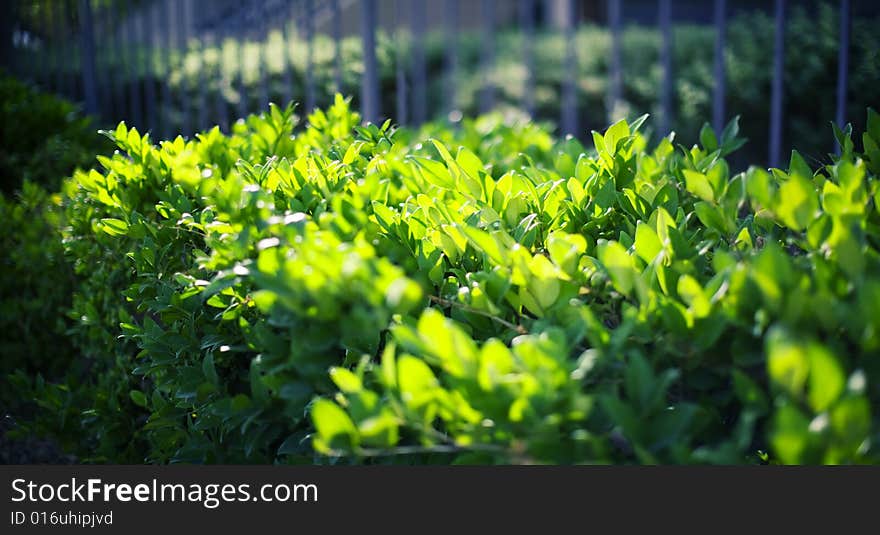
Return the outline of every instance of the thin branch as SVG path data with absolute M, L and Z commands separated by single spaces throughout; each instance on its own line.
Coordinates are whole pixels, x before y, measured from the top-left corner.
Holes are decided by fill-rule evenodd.
M 429 295 L 429 300 L 442 306 L 457 307 L 465 311 L 486 317 L 498 323 L 503 326 L 516 332 L 519 334 L 528 334 L 528 330 L 522 326 L 508 321 L 483 310 L 477 309 L 461 303 L 445 299 L 434 295 Z

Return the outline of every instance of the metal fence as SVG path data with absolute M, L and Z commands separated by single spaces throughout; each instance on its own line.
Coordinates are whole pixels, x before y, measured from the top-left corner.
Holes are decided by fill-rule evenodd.
M 473 23 L 481 34 L 479 65 L 486 74 L 492 70 L 499 24 L 519 27 L 523 36 L 522 62 L 526 72 L 521 108 L 531 115 L 535 110 L 535 34 L 549 5 L 562 12 L 562 24 L 556 27 L 566 41 L 563 63 L 567 75 L 561 88 L 559 127 L 564 134 L 579 134 L 584 126 L 578 124 L 577 55 L 590 52 L 576 49 L 575 34 L 587 3 L 604 14 L 611 41 L 607 90 L 607 109 L 613 111 L 622 97 L 622 20 L 631 2 L 624 0 L 579 1 L 573 0 L 427 0 L 127 0 L 6 0 L 1 8 L 5 35 L 2 61 L 7 70 L 66 97 L 82 102 L 86 111 L 109 122 L 121 119 L 165 136 L 193 131 L 215 123 L 228 126 L 231 119 L 261 109 L 271 99 L 265 69 L 269 60 L 264 49 L 257 50 L 256 59 L 249 57 L 246 45 L 238 46 L 240 66 L 256 62 L 256 98 L 239 98 L 237 109 L 212 101 L 204 88 L 210 76 L 225 77 L 227 73 L 189 66 L 198 73 L 195 90 L 173 93 L 169 90 L 172 67 L 198 57 L 184 52 L 213 47 L 225 39 L 256 40 L 272 29 L 281 31 L 284 97 L 297 86 L 307 109 L 314 107 L 318 90 L 311 67 L 319 34 L 334 47 L 334 90 L 342 89 L 342 41 L 344 33 L 360 32 L 363 64 L 359 98 L 363 119 L 375 122 L 387 116 L 402 124 L 415 124 L 456 111 L 457 78 L 460 61 L 456 44 L 462 24 Z M 773 72 L 770 99 L 769 165 L 779 166 L 782 150 L 785 43 L 787 0 L 770 0 L 775 24 Z M 669 132 L 674 88 L 672 28 L 682 0 L 656 0 L 656 23 L 660 36 L 659 131 Z M 410 29 L 411 41 L 405 61 L 395 62 L 395 110 L 381 109 L 379 65 L 377 58 L 377 30 Z M 725 40 L 730 7 L 727 0 L 707 0 L 712 6 L 715 35 L 713 76 L 714 86 L 711 121 L 717 132 L 731 115 L 726 108 Z M 442 64 L 445 97 L 442 103 L 428 102 L 425 46 L 427 6 L 435 10 L 442 4 L 442 17 L 429 25 L 442 28 L 446 50 Z M 840 20 L 835 123 L 842 126 L 846 119 L 851 13 L 850 0 L 839 0 Z M 288 41 L 294 31 L 305 43 L 306 66 L 304 79 L 293 79 Z M 479 109 L 486 112 L 496 107 L 495 88 L 489 76 L 479 91 Z M 246 76 L 243 67 L 231 84 L 245 94 Z M 130 83 L 146 71 L 160 83 Z M 381 9 L 394 13 L 390 25 L 379 20 Z M 476 20 L 463 20 L 461 10 L 466 7 L 477 14 Z M 357 20 L 360 27 L 345 29 Z M 174 115 L 177 127 L 167 118 Z

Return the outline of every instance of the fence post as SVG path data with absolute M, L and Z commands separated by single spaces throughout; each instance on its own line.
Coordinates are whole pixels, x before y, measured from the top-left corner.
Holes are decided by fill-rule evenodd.
M 229 128 L 229 118 L 228 109 L 223 89 L 229 81 L 227 74 L 224 58 L 224 50 L 227 27 L 225 22 L 221 22 L 216 29 L 217 34 L 214 40 L 218 48 L 219 58 L 219 62 L 217 74 L 217 82 L 218 86 L 215 92 L 214 99 L 214 103 L 216 111 L 216 115 L 215 119 L 218 126 L 223 130 Z M 285 38 L 285 53 L 287 51 Z
M 53 7 L 51 14 L 51 28 L 53 40 L 53 66 L 55 70 L 54 92 L 58 95 L 63 95 L 65 84 L 65 71 L 66 67 L 65 62 L 63 40 L 61 37 L 61 33 L 64 26 L 63 19 L 64 13 L 62 7 L 56 3 Z M 10 47 L 11 53 L 14 51 Z M 10 66 L 12 59 L 14 58 L 10 58 Z M 111 4 L 111 12 L 113 4 Z
M 782 132 L 783 100 L 785 28 L 785 0 L 775 0 L 775 19 L 773 75 L 771 91 L 771 112 L 769 162 L 770 167 L 776 167 L 780 166 Z
M 97 115 L 97 100 L 95 74 L 96 73 L 95 64 L 94 30 L 92 16 L 92 8 L 90 0 L 79 0 L 79 14 L 81 26 L 80 30 L 81 40 L 83 86 L 84 92 L 86 112 L 91 115 Z
M 314 60 L 314 6 L 312 0 L 305 0 L 304 12 L 305 18 L 305 32 L 307 53 L 306 56 L 306 82 L 305 101 L 306 113 L 309 114 L 314 110 L 316 104 L 315 95 L 315 89 L 313 68 Z
M 154 45 L 154 35 L 152 23 L 152 5 L 145 5 L 142 9 L 141 14 L 140 33 L 142 38 L 143 62 L 144 79 L 143 77 L 144 88 L 145 122 L 142 128 L 152 130 L 156 129 L 156 98 L 155 87 L 153 83 L 153 63 L 155 50 Z
M 535 0 L 519 0 L 519 20 L 523 33 L 523 56 L 526 69 L 526 75 L 523 93 L 523 107 L 532 118 L 535 113 L 535 102 L 534 98 L 535 86 L 535 67 L 534 46 L 535 24 Z
M 40 51 L 39 83 L 44 91 L 51 91 L 52 75 L 53 70 L 51 51 L 49 40 L 51 36 L 51 14 L 48 6 L 43 6 L 40 11 L 40 18 L 39 23 L 43 30 L 42 40 L 43 44 Z M 17 3 L 7 1 L 0 9 L 0 39 L 0 47 L 0 67 L 8 67 L 6 46 L 8 41 L 11 47 L 11 26 L 13 22 L 14 11 Z
M 207 76 L 207 65 L 205 60 L 206 42 L 201 33 L 197 33 L 195 41 L 196 45 L 195 53 L 198 59 L 198 79 L 197 83 L 198 89 L 198 98 L 196 106 L 196 130 L 198 131 L 207 129 L 209 120 L 206 87 L 210 81 Z M 193 0 L 197 3 L 201 0 Z
M 268 105 L 271 99 L 269 92 L 269 87 L 267 74 L 268 68 L 266 59 L 267 55 L 268 43 L 262 40 L 267 34 L 267 23 L 265 18 L 261 18 L 259 24 L 256 28 L 254 42 L 257 49 L 257 71 L 259 82 L 259 89 L 260 101 L 255 112 L 260 113 L 268 108 Z
M 836 114 L 836 123 L 841 129 L 845 126 L 846 116 L 846 107 L 848 84 L 849 56 L 849 52 L 851 25 L 851 13 L 849 0 L 841 0 L 840 17 L 840 28 L 837 93 Z M 841 149 L 839 145 L 835 145 L 838 156 Z
M 187 52 L 188 44 L 186 20 L 186 0 L 176 0 L 177 10 L 176 16 L 177 22 L 177 38 L 179 50 L 179 67 L 181 71 L 181 75 L 185 77 L 185 70 L 183 66 Z M 180 93 L 181 97 L 180 103 L 181 117 L 180 134 L 185 135 L 189 134 L 191 124 L 190 119 L 190 110 L 187 80 L 183 79 L 180 85 L 181 89 Z
M 283 97 L 285 105 L 291 102 L 293 98 L 293 77 L 291 65 L 290 50 L 290 22 L 293 17 L 293 4 L 291 0 L 287 0 L 285 9 L 281 25 L 282 47 L 282 62 Z
M 63 70 L 65 71 L 64 80 L 64 84 L 67 98 L 73 100 L 78 99 L 78 90 L 76 81 L 77 75 L 75 61 L 74 47 L 66 46 L 62 47 Z M 61 7 L 62 13 L 61 27 L 60 29 L 64 37 L 76 38 L 71 29 L 73 18 L 73 0 L 63 0 Z
M 335 63 L 334 68 L 335 89 L 337 93 L 342 93 L 342 66 L 341 47 L 342 33 L 341 12 L 339 0 L 332 0 L 333 25 L 334 45 L 335 43 L 334 58 Z
M 713 96 L 713 111 L 712 120 L 713 128 L 719 135 L 724 128 L 725 118 L 726 69 L 724 56 L 726 37 L 726 0 L 715 0 L 714 7 L 715 42 L 714 51 L 714 76 L 715 84 Z
M 362 0 L 362 11 L 361 24 L 364 61 L 364 74 L 361 89 L 361 103 L 364 122 L 378 122 L 380 112 L 379 105 L 379 92 L 377 70 L 375 31 L 377 20 L 377 0 Z
M 155 11 L 154 26 L 157 30 L 156 38 L 158 43 L 157 50 L 160 55 L 159 62 L 159 67 L 161 79 L 160 96 L 160 105 L 158 111 L 158 123 L 157 127 L 162 137 L 168 139 L 171 134 L 168 122 L 168 117 L 167 113 L 170 102 L 170 90 L 169 83 L 170 73 L 169 52 L 167 48 L 169 30 L 162 20 L 167 20 L 168 14 L 168 0 L 161 0 Z
M 402 17 L 403 6 L 407 0 L 395 0 L 394 11 L 393 31 L 396 35 L 397 46 L 395 48 L 395 69 L 396 79 L 395 83 L 396 93 L 396 98 L 395 121 L 399 124 L 407 124 L 408 120 L 407 107 L 408 101 L 408 97 L 406 73 L 406 61 L 401 44 L 403 40 L 400 21 Z
M 458 54 L 458 41 L 457 32 L 459 16 L 459 7 L 458 0 L 446 0 L 446 7 L 445 52 L 446 82 L 445 92 L 447 96 L 447 111 L 450 117 L 457 107 L 457 99 L 456 94 L 457 84 Z
M 608 16 L 611 35 L 611 58 L 610 89 L 607 110 L 609 123 L 615 122 L 616 114 L 616 110 L 621 98 L 622 93 L 621 24 L 621 0 L 608 0 Z
M 481 63 L 480 68 L 485 81 L 482 91 L 480 102 L 480 112 L 485 113 L 494 108 L 495 101 L 494 80 L 494 30 L 495 23 L 494 0 L 481 0 L 481 12 L 483 23 Z
M 427 96 L 426 92 L 427 80 L 427 75 L 425 62 L 424 39 L 426 28 L 425 0 L 413 0 L 411 7 L 412 39 L 412 75 L 413 89 L 412 93 L 413 103 L 412 107 L 413 115 L 413 123 L 418 126 L 427 119 Z
M 12 36 L 14 25 L 14 18 L 17 6 L 16 3 L 7 1 L 0 4 L 0 64 L 7 68 L 11 67 L 15 58 Z M 52 10 L 46 13 L 50 15 L 49 27 L 51 27 L 51 20 Z
M 138 49 L 136 41 L 135 23 L 132 17 L 133 9 L 131 5 L 126 3 L 124 13 L 127 18 L 128 24 L 123 26 L 127 31 L 123 34 L 129 36 L 128 40 L 123 42 L 121 46 L 124 50 L 127 57 L 122 59 L 127 66 L 127 71 L 131 76 L 128 82 L 128 97 L 130 126 L 134 126 L 139 129 L 143 129 L 142 96 L 140 62 L 138 59 Z
M 565 0 L 565 69 L 566 73 L 562 90 L 561 123 L 564 134 L 575 135 L 578 129 L 578 112 L 576 86 L 577 72 L 577 59 L 575 47 L 575 30 L 577 26 L 575 4 L 574 0 Z
M 661 47 L 660 51 L 662 74 L 660 101 L 661 112 L 659 126 L 659 133 L 663 136 L 668 135 L 671 130 L 672 118 L 672 96 L 673 92 L 672 53 L 672 0 L 659 0 L 658 8 L 659 14 L 659 23 L 661 34 Z

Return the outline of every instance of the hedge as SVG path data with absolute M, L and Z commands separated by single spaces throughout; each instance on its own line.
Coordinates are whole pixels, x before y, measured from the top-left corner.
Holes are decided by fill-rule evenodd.
M 866 134 L 835 131 L 842 155 L 815 169 L 794 151 L 788 168 L 731 173 L 727 158 L 744 143 L 735 119 L 720 133 L 703 126 L 697 145 L 685 146 L 639 134 L 645 118 L 616 122 L 585 148 L 575 139 L 555 139 L 541 126 L 496 115 L 464 120 L 457 130 L 433 123 L 418 131 L 361 123 L 340 96 L 330 108 L 313 112 L 302 127 L 290 106 L 240 120 L 228 136 L 215 129 L 158 143 L 123 124 L 106 133 L 120 149 L 90 171 L 79 171 L 63 186 L 61 242 L 76 275 L 68 335 L 79 350 L 66 381 L 47 381 L 21 370 L 9 378 L 11 397 L 28 400 L 20 432 L 49 434 L 83 462 L 308 463 L 876 463 L 880 388 L 880 225 L 880 116 L 869 110 Z
M 65 334 L 67 326 L 60 311 L 68 307 L 74 279 L 66 261 L 59 233 L 62 225 L 62 196 L 56 193 L 65 177 L 70 177 L 76 168 L 87 168 L 93 165 L 96 154 L 110 154 L 114 144 L 96 134 L 92 119 L 82 114 L 74 104 L 46 93 L 0 72 L 0 220 L 3 231 L 0 235 L 0 255 L 3 272 L 0 285 L 0 375 L 18 368 L 31 372 L 41 371 L 51 377 L 59 376 L 72 358 L 74 351 Z
M 94 135 L 95 127 L 91 119 L 82 114 L 74 104 L 34 88 L 0 71 L 0 150 L 0 192 L 10 196 L 20 189 L 24 180 L 46 187 L 50 190 L 56 190 L 64 177 L 69 176 L 76 167 L 86 167 L 91 165 L 97 152 L 109 152 L 113 145 Z

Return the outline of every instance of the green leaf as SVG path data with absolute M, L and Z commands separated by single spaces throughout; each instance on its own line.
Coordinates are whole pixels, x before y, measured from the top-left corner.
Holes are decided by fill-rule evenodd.
M 501 265 L 507 265 L 507 260 L 498 243 L 494 237 L 486 231 L 470 226 L 458 227 L 464 233 L 468 240 L 477 252 L 485 253 L 494 264 Z
M 433 372 L 425 362 L 415 357 L 404 355 L 397 362 L 398 379 L 397 380 L 402 400 L 406 406 L 413 410 L 420 410 L 434 399 L 439 388 L 439 384 Z
M 799 231 L 805 229 L 814 218 L 819 207 L 818 197 L 815 187 L 812 182 L 796 173 L 783 183 L 779 190 L 779 202 L 773 209 L 785 225 L 794 230 Z
M 646 223 L 640 221 L 637 223 L 634 246 L 636 254 L 646 263 L 651 264 L 663 248 L 662 244 L 656 232 Z
M 812 409 L 817 412 L 825 411 L 837 400 L 844 391 L 846 386 L 846 378 L 842 367 L 835 356 L 823 346 L 811 343 L 809 352 L 810 358 L 810 368 L 808 400 Z
M 812 179 L 812 171 L 804 159 L 797 150 L 792 150 L 789 168 L 789 174 L 808 181 Z
M 101 222 L 101 229 L 110 236 L 117 236 L 126 235 L 129 227 L 125 221 L 113 218 L 104 218 L 100 220 Z
M 611 155 L 616 154 L 619 142 L 631 135 L 629 127 L 625 119 L 621 119 L 608 128 L 605 133 L 603 139 L 605 150 Z
M 721 208 L 705 202 L 696 202 L 694 205 L 694 210 L 700 221 L 707 227 L 714 230 L 722 235 L 726 235 L 728 231 L 728 226 L 724 218 Z
M 364 389 L 360 378 L 349 370 L 341 367 L 332 367 L 329 372 L 330 376 L 333 381 L 341 391 L 347 394 L 355 394 Z
M 599 260 L 608 271 L 617 290 L 624 295 L 628 296 L 632 290 L 634 285 L 637 272 L 632 258 L 621 244 L 617 242 L 607 242 L 598 246 L 598 254 Z
M 130 398 L 135 405 L 146 408 L 148 407 L 148 403 L 146 395 L 142 391 L 138 390 L 131 390 L 129 393 Z
M 678 281 L 677 291 L 684 301 L 690 308 L 696 318 L 706 317 L 711 311 L 711 303 L 698 281 L 689 275 L 685 274 L 680 277 Z
M 337 450 L 347 451 L 357 446 L 359 441 L 357 429 L 348 414 L 334 402 L 324 399 L 317 399 L 313 404 L 311 410 L 312 421 L 316 430 L 316 435 L 313 439 L 313 446 L 321 453 L 330 454 Z
M 484 164 L 473 152 L 465 147 L 460 147 L 455 160 L 465 172 L 473 178 L 478 179 L 480 175 L 480 172 L 484 170 Z
M 773 382 L 781 387 L 790 395 L 797 399 L 802 397 L 804 388 L 809 375 L 810 367 L 810 357 L 805 345 L 791 338 L 789 334 L 780 329 L 774 329 L 767 334 L 767 363 L 768 375 Z
M 880 115 L 874 109 L 869 107 L 867 111 L 867 132 L 876 143 L 880 144 Z
M 718 142 L 714 132 L 709 123 L 704 123 L 699 134 L 701 144 L 706 151 L 710 153 L 718 149 Z
M 806 456 L 810 447 L 809 420 L 796 408 L 790 405 L 784 405 L 776 411 L 771 422 L 770 440 L 774 454 L 783 464 L 801 464 L 807 461 Z
M 210 383 L 214 385 L 218 385 L 219 381 L 214 362 L 213 353 L 209 352 L 204 358 L 202 362 L 202 370 L 205 377 Z
M 410 156 L 411 160 L 420 168 L 422 177 L 430 183 L 436 186 L 446 189 L 455 189 L 456 183 L 447 167 L 441 163 L 427 158 L 416 156 Z
M 704 174 L 688 169 L 683 169 L 682 172 L 686 182 L 686 190 L 703 200 L 714 204 L 715 198 L 714 192 L 707 178 Z

